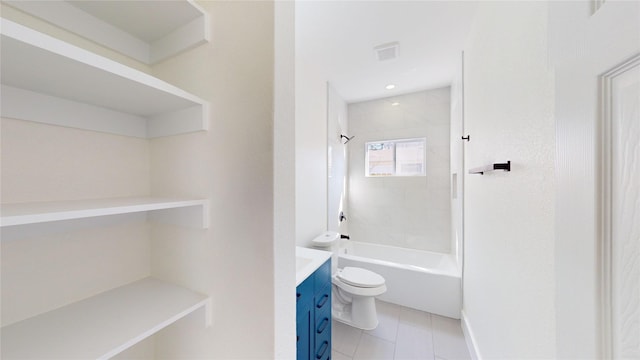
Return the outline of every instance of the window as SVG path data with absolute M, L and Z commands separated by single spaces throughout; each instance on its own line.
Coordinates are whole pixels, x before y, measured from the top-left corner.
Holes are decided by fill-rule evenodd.
M 414 139 L 393 140 L 366 142 L 366 154 L 365 165 L 366 176 L 372 177 L 387 176 L 425 176 L 425 138 Z

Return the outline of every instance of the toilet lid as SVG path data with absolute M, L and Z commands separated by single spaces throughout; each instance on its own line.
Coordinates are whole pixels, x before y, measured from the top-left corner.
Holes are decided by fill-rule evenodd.
M 380 286 L 384 285 L 385 281 L 383 277 L 376 273 L 365 269 L 353 267 L 344 267 L 342 271 L 337 274 L 338 278 L 345 283 L 353 286 L 367 288 L 371 288 Z

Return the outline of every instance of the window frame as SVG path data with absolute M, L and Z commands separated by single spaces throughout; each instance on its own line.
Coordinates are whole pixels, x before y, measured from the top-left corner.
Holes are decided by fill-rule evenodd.
M 382 140 L 366 141 L 364 145 L 365 149 L 365 165 L 364 167 L 365 177 L 370 178 L 408 177 L 422 177 L 426 176 L 426 164 L 427 146 L 426 137 L 417 137 L 415 138 L 410 138 L 392 139 Z M 422 162 L 422 173 L 398 174 L 397 167 L 397 144 L 402 143 L 409 143 L 411 142 L 422 142 L 423 147 Z M 370 169 L 369 146 L 372 144 L 381 144 L 384 143 L 393 143 L 393 174 L 370 174 Z

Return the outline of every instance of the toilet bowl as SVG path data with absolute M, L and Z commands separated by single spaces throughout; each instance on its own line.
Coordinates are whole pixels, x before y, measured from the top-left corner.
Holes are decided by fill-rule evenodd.
M 333 300 L 332 315 L 334 319 L 360 329 L 369 330 L 375 329 L 378 324 L 377 313 L 375 305 L 375 297 L 380 295 L 386 292 L 386 288 L 385 281 L 383 277 L 371 271 L 365 269 L 353 267 L 346 267 L 337 271 L 332 277 L 332 286 Z
M 326 232 L 312 241 L 314 246 L 332 252 L 332 317 L 336 320 L 354 327 L 365 330 L 371 330 L 376 328 L 378 324 L 377 313 L 375 305 L 375 297 L 386 292 L 385 278 L 376 273 L 362 268 L 352 267 L 338 268 L 337 260 L 339 234 L 335 232 Z

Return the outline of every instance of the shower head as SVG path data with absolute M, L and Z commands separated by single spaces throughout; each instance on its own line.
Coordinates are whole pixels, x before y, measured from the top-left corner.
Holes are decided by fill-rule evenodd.
M 342 143 L 345 144 L 346 144 L 356 136 L 353 136 L 349 137 L 343 134 L 341 134 L 340 137 L 341 141 L 343 139 L 347 139 Z

